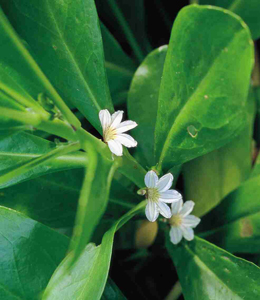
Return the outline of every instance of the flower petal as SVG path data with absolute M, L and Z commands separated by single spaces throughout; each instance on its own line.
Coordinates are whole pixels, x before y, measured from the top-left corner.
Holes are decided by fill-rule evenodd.
M 150 188 L 154 188 L 156 185 L 158 181 L 158 177 L 156 173 L 152 170 L 148 172 L 147 172 L 144 179 L 146 187 Z
M 108 143 L 109 148 L 111 152 L 118 156 L 122 156 L 123 154 L 123 149 L 121 143 L 115 140 L 110 140 L 106 143 Z
M 164 192 L 161 192 L 160 195 L 159 200 L 164 202 L 167 203 L 177 202 L 178 200 L 182 198 L 182 196 L 178 191 L 174 190 L 168 190 Z
M 157 189 L 158 187 L 159 192 L 164 192 L 168 190 L 172 185 L 173 179 L 173 175 L 170 173 L 167 174 L 161 177 L 157 184 Z
M 147 218 L 150 222 L 155 222 L 159 215 L 159 212 L 155 203 L 151 201 L 148 201 L 148 202 L 145 209 L 145 213 Z
M 134 128 L 138 125 L 136 122 L 132 121 L 128 120 L 130 121 L 125 121 L 119 124 L 116 128 L 117 135 L 118 134 L 119 134 L 127 131 Z
M 180 228 L 185 239 L 189 241 L 193 240 L 194 238 L 194 232 L 192 228 L 190 227 L 180 226 Z
M 116 112 L 112 114 L 111 119 L 111 125 L 114 129 L 115 128 L 121 123 L 123 116 L 124 111 L 116 111 Z
M 157 203 L 158 209 L 160 214 L 166 218 L 171 218 L 172 215 L 171 212 L 170 208 L 166 203 L 160 202 Z
M 176 245 L 177 244 L 181 241 L 182 237 L 182 232 L 180 228 L 178 227 L 171 227 L 170 234 L 169 232 L 171 242 Z
M 175 215 L 179 213 L 183 205 L 183 201 L 182 198 L 178 200 L 178 201 L 171 204 L 171 210 L 173 215 Z
M 186 201 L 183 206 L 181 210 L 180 209 L 180 213 L 182 216 L 186 216 L 190 214 L 194 207 L 195 203 L 192 201 Z
M 193 215 L 188 215 L 184 217 L 182 223 L 184 226 L 189 227 L 195 228 L 199 223 L 200 223 L 201 219 Z
M 99 111 L 99 117 L 103 131 L 109 127 L 111 123 L 111 116 L 108 110 L 106 109 Z
M 131 147 L 136 147 L 137 145 L 137 141 L 130 136 L 131 135 L 125 134 L 119 134 L 117 135 L 115 140 L 119 141 L 122 144 L 126 147 L 130 148 Z

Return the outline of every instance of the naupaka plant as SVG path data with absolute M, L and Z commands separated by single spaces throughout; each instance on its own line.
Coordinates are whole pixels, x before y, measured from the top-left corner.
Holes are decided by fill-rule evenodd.
M 153 289 L 148 298 L 175 300 L 182 296 L 187 300 L 228 299 L 260 299 L 260 270 L 258 266 L 260 247 L 260 170 L 257 149 L 259 141 L 259 66 L 253 40 L 260 37 L 259 1 L 201 0 L 180 10 L 172 25 L 163 3 L 155 1 L 163 20 L 171 29 L 169 43 L 156 48 L 144 22 L 146 9 L 144 1 L 111 0 L 105 1 L 95 0 L 0 0 L 0 188 L 0 298 L 5 300 L 28 299 L 56 300 L 145 299 L 148 288 L 145 282 L 129 282 L 129 278 L 138 278 L 138 274 L 150 280 L 149 289 Z M 151 273 L 142 269 L 150 260 L 158 273 L 166 272 L 170 282 L 167 288 L 160 289 L 160 277 L 151 280 Z M 119 253 L 126 249 L 127 257 L 123 264 L 113 250 Z M 135 266 L 126 277 L 126 262 Z M 167 262 L 167 270 L 160 270 L 162 258 Z M 120 267 L 109 272 L 111 264 L 119 262 Z

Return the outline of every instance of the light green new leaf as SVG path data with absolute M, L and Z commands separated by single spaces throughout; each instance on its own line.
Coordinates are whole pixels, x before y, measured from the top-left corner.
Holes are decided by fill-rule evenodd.
M 228 194 L 239 186 L 241 182 L 248 178 L 252 167 L 252 135 L 255 112 L 255 101 L 254 94 L 250 93 L 248 101 L 248 121 L 245 129 L 232 141 L 223 147 L 193 160 L 183 165 L 183 172 L 185 192 L 186 199 L 192 199 L 196 204 L 193 211 L 194 215 L 202 216 L 215 206 Z
M 159 168 L 169 168 L 174 165 L 183 163 L 220 147 L 227 143 L 245 127 L 246 103 L 253 61 L 253 45 L 248 28 L 242 20 L 234 14 L 220 8 L 193 5 L 183 8 L 177 17 L 173 27 L 164 67 L 161 85 L 159 93 L 158 112 L 155 131 L 156 151 L 156 157 L 159 162 Z
M 247 24 L 250 28 L 253 39 L 256 39 L 260 37 L 260 21 L 259 17 L 260 11 L 260 4 L 258 0 L 204 0 L 199 0 L 199 4 L 209 4 L 225 8 L 235 13 L 241 17 Z
M 132 77 L 136 67 L 134 63 L 124 52 L 119 44 L 104 25 L 101 22 L 101 30 L 104 48 L 105 60 L 105 65 L 107 73 L 110 92 L 112 97 L 113 102 L 115 105 L 120 104 L 126 100 Z
M 128 99 L 127 101 L 129 118 L 137 122 L 138 126 L 131 134 L 139 143 L 135 151 L 142 161 L 142 165 L 151 167 L 155 165 L 156 161 L 154 155 L 154 135 L 157 112 L 159 91 L 163 69 L 163 68 L 168 46 L 162 46 L 149 54 L 139 67 L 134 75 L 128 95 Z
M 108 274 L 112 252 L 113 240 L 115 232 L 135 214 L 143 210 L 146 202 L 142 202 L 116 222 L 104 236 L 101 245 L 97 246 L 89 243 L 75 264 L 70 268 L 73 259 L 73 255 L 69 254 L 60 265 L 55 272 L 50 281 L 43 296 L 43 300 L 68 300 L 80 298 L 82 300 L 88 300 L 86 299 L 96 300 L 100 299 L 104 289 Z
M 194 241 L 188 242 L 185 241 L 176 246 L 172 244 L 168 237 L 167 242 L 167 249 L 176 267 L 180 282 L 183 290 L 185 300 L 205 300 L 214 299 L 240 300 L 244 299 L 249 300 L 259 299 L 260 295 L 260 287 L 258 283 L 260 275 L 260 268 L 252 263 L 234 256 L 231 254 L 202 239 L 195 237 Z
M 26 166 L 26 172 L 19 173 L 13 170 L 15 170 L 29 163 L 40 159 L 42 155 L 46 155 L 55 149 L 59 152 L 60 147 L 56 147 L 55 143 L 40 138 L 27 133 L 21 132 L 12 135 L 0 141 L 0 188 L 8 187 L 8 186 L 46 174 L 61 170 L 77 168 L 81 168 L 86 165 L 87 160 L 85 155 L 81 152 L 75 152 L 71 154 L 60 153 L 60 157 L 56 157 L 51 160 L 42 161 L 41 165 L 32 166 L 28 169 Z M 3 176 L 10 172 L 13 172 L 13 176 L 7 180 L 3 180 Z M 76 150 L 70 149 L 71 152 Z M 79 146 L 75 147 L 79 149 Z
M 49 79 L 65 101 L 72 102 L 98 130 L 102 130 L 98 116 L 98 112 L 103 108 L 108 108 L 112 113 L 113 109 L 108 87 L 104 64 L 104 60 L 103 47 L 99 23 L 94 2 L 94 0 L 77 0 L 73 1 L 67 0 L 59 0 L 55 1 L 43 0 L 30 1 L 24 0 L 13 0 L 9 1 L 1 1 L 4 10 L 18 34 L 28 43 L 33 52 L 38 63 Z
M 40 299 L 40 294 L 46 286 L 52 274 L 64 257 L 68 247 L 69 241 L 66 237 L 61 235 L 45 226 L 13 210 L 4 207 L 0 207 L 0 274 L 0 299 L 9 300 L 31 300 Z

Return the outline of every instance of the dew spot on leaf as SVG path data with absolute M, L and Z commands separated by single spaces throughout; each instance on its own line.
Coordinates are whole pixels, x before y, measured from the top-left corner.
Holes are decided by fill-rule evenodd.
M 191 125 L 187 127 L 187 130 L 189 134 L 192 138 L 196 138 L 198 134 L 198 130 L 192 125 Z

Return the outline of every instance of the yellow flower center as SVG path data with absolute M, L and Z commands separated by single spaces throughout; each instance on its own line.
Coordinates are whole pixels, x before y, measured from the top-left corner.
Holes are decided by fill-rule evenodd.
M 148 200 L 155 202 L 158 202 L 160 194 L 159 193 L 158 189 L 156 188 L 147 188 L 147 192 L 146 196 Z
M 170 218 L 169 222 L 171 226 L 176 227 L 180 226 L 182 223 L 182 216 L 178 214 L 175 215 L 174 215 Z
M 109 142 L 107 141 L 112 140 L 116 138 L 116 129 L 111 127 L 108 127 L 107 129 L 103 131 L 103 136 L 104 142 Z

